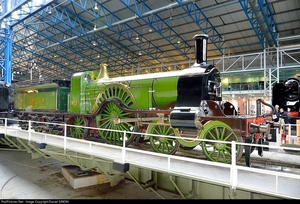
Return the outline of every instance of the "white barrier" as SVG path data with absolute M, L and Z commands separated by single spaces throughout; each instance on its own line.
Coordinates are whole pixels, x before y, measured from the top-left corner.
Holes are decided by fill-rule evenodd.
M 195 179 L 223 185 L 233 189 L 237 188 L 266 193 L 276 196 L 299 199 L 300 197 L 300 175 L 292 173 L 281 172 L 256 168 L 247 167 L 236 164 L 235 157 L 232 157 L 232 164 L 227 164 L 173 155 L 161 154 L 151 151 L 140 150 L 131 148 L 125 146 L 125 140 L 123 140 L 123 146 L 118 146 L 67 137 L 65 130 L 65 135 L 61 136 L 38 132 L 31 130 L 23 130 L 16 126 L 7 126 L 7 118 L 4 126 L 0 127 L 0 132 L 10 136 L 40 143 L 44 143 L 58 147 L 66 150 L 70 150 L 97 157 L 112 161 L 117 161 L 123 163 L 127 163 L 145 168 L 153 169 L 170 174 L 178 175 Z M 264 145 L 254 145 L 274 149 L 278 149 L 298 151 L 298 148 L 272 146 Z M 231 143 L 232 147 L 231 152 L 235 156 L 236 145 L 251 145 L 244 143 L 217 141 L 220 143 Z M 126 133 L 139 134 L 143 134 L 134 132 L 118 131 L 126 135 Z M 283 155 L 294 156 L 296 161 L 298 156 L 281 153 Z M 90 127 L 81 127 L 85 129 Z M 168 137 L 162 135 L 159 137 Z M 65 126 L 66 129 L 66 124 L 60 124 Z M 113 130 L 105 130 L 108 131 L 115 131 Z M 31 121 L 28 122 L 30 126 Z

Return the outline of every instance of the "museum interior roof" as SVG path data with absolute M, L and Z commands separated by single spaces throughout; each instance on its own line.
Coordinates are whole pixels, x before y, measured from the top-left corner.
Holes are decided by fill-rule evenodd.
M 107 63 L 110 76 L 124 76 L 138 73 L 139 68 L 152 68 L 149 72 L 169 71 L 176 67 L 183 69 L 195 60 L 193 36 L 197 34 L 205 34 L 209 36 L 207 52 L 208 59 L 220 58 L 226 56 L 233 56 L 272 50 L 281 47 L 290 47 L 297 48 L 300 44 L 300 4 L 298 0 L 159 0 L 23 0 L 5 1 L 1 0 L 0 6 L 1 40 L 1 61 L 3 66 L 7 38 L 11 39 L 12 47 L 12 71 L 14 80 L 21 81 L 36 78 L 42 75 L 44 79 L 51 80 L 58 79 L 69 80 L 74 73 L 86 71 L 99 70 L 101 63 Z M 299 52 L 299 49 L 293 49 L 293 53 Z

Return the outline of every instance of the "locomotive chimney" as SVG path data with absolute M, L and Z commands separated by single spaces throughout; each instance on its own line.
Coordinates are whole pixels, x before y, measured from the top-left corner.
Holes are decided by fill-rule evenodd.
M 193 66 L 194 67 L 198 67 L 202 65 L 200 64 L 206 64 L 207 58 L 207 47 L 208 35 L 204 34 L 198 34 L 193 37 L 193 38 L 195 41 L 195 58 L 196 56 L 195 62 Z
M 99 75 L 98 74 L 97 80 L 108 80 L 110 79 L 108 74 L 107 71 L 107 64 L 100 64 L 100 68 Z

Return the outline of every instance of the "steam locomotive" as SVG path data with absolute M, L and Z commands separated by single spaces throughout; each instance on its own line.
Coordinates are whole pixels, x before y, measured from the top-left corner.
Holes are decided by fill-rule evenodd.
M 296 124 L 296 120 L 300 120 L 300 76 L 296 76 L 298 77 L 292 77 L 287 79 L 283 82 L 275 84 L 272 89 L 272 102 L 273 106 L 278 105 L 284 109 L 288 114 L 290 116 L 289 121 L 292 124 Z
M 67 135 L 74 138 L 92 140 L 117 145 L 148 142 L 155 152 L 174 155 L 179 148 L 190 149 L 200 145 L 208 160 L 227 163 L 231 162 L 231 143 L 219 143 L 218 141 L 231 141 L 252 143 L 256 144 L 268 137 L 272 123 L 271 115 L 259 115 L 261 111 L 257 110 L 257 116 L 239 115 L 232 104 L 228 102 L 222 102 L 222 95 L 221 76 L 219 71 L 215 66 L 206 63 L 207 55 L 207 44 L 208 36 L 204 34 L 194 35 L 195 47 L 195 62 L 193 66 L 179 71 L 110 78 L 107 71 L 107 64 L 100 64 L 100 71 L 89 71 L 76 73 L 72 76 L 71 81 L 56 81 L 28 86 L 14 84 L 14 113 L 20 120 L 19 126 L 25 130 L 31 128 L 36 131 L 60 135 L 64 135 L 64 127 L 55 124 L 67 123 Z M 248 166 L 249 155 L 255 148 L 241 145 L 237 145 L 235 157 L 239 160 L 244 152 Z M 258 109 L 262 103 L 269 106 L 274 110 L 273 106 L 258 99 Z M 144 135 L 137 135 L 136 132 L 147 133 Z M 34 123 L 29 127 L 29 120 Z M 91 129 L 83 127 L 96 127 Z M 50 124 L 37 122 L 49 122 Z M 107 130 L 117 130 L 112 132 Z

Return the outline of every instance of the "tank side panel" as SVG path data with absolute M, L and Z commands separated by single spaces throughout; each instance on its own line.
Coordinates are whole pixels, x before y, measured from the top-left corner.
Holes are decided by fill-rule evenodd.
M 81 100 L 80 99 L 81 81 L 81 77 L 83 73 L 80 74 L 74 75 L 73 74 L 71 81 L 71 87 L 69 97 L 69 112 L 72 113 L 79 113 L 80 111 L 80 104 Z
M 14 106 L 16 110 L 39 111 L 56 111 L 58 110 L 57 103 L 57 98 L 58 88 L 57 84 L 47 84 L 49 85 L 35 86 L 31 87 L 21 88 L 15 90 L 15 99 Z
M 14 94 L 14 109 L 17 110 L 23 110 L 25 109 L 25 105 L 23 104 L 24 100 L 23 97 L 24 99 L 24 93 L 22 92 L 15 91 Z
M 133 81 L 130 83 L 128 87 L 134 96 L 135 100 L 137 101 L 137 105 L 139 109 L 149 109 L 151 105 L 150 106 L 149 102 L 151 95 L 149 95 L 149 91 L 153 90 L 152 89 L 152 79 L 142 79 L 144 80 L 139 80 Z
M 177 81 L 178 77 L 169 77 L 171 78 L 146 79 L 134 81 L 131 82 L 129 87 L 134 96 L 138 103 L 138 108 L 143 109 L 159 108 L 163 108 L 167 107 L 170 103 L 176 101 L 177 95 Z
M 126 85 L 128 89 L 133 95 L 134 100 L 136 100 L 138 109 L 164 108 L 172 102 L 176 101 L 177 95 L 177 83 L 178 77 L 170 77 L 168 78 L 150 79 L 146 79 L 136 80 L 125 82 L 119 82 L 120 83 Z M 86 95 L 81 97 L 85 97 L 87 102 L 88 102 L 87 107 L 87 112 L 92 112 L 88 107 L 94 107 L 95 102 L 97 98 L 103 89 L 105 89 L 105 84 L 107 85 L 110 83 L 99 83 L 96 81 L 91 81 L 86 88 L 84 88 L 83 92 Z M 128 107 L 131 108 L 136 108 L 134 107 Z M 113 82 L 117 84 L 118 82 Z
M 32 110 L 39 111 L 57 111 L 57 102 L 56 104 L 57 96 L 57 92 L 56 88 L 55 90 L 51 89 L 53 90 L 45 90 L 41 91 L 38 93 L 27 94 L 25 97 L 25 101 L 26 107 L 30 108 L 32 105 Z
M 169 78 L 162 78 L 155 80 L 154 86 L 154 90 L 153 94 L 154 98 L 154 102 L 157 106 L 157 108 L 163 108 L 169 105 L 171 102 L 175 102 L 177 99 L 177 87 L 178 77 L 171 77 Z

